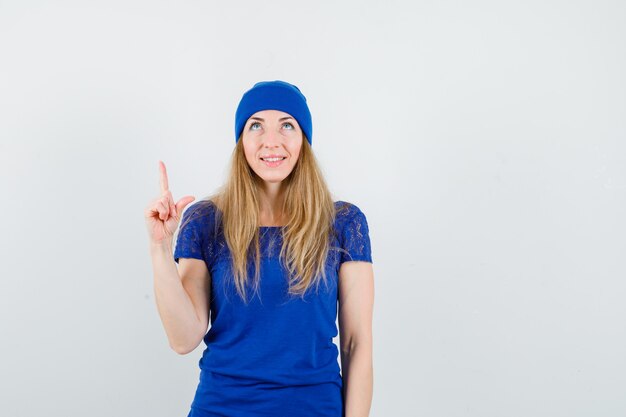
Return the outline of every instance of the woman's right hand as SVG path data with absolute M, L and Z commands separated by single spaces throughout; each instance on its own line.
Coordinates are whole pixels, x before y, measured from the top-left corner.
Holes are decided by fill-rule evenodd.
M 151 244 L 155 245 L 164 244 L 169 244 L 171 247 L 173 235 L 176 230 L 185 207 L 196 198 L 192 196 L 186 196 L 182 198 L 175 205 L 172 194 L 169 190 L 167 174 L 165 166 L 163 162 L 159 160 L 161 195 L 152 201 L 145 210 L 146 224 Z

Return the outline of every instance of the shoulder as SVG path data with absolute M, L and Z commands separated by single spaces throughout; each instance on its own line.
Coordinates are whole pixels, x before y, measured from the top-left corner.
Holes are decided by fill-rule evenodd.
M 189 224 L 196 228 L 203 230 L 207 230 L 213 227 L 215 217 L 216 207 L 215 203 L 210 200 L 203 199 L 203 200 L 196 201 L 189 205 L 187 207 L 183 213 L 181 221 L 181 229 Z
M 345 229 L 346 225 L 352 223 L 352 224 L 356 223 L 359 224 L 367 222 L 365 214 L 363 212 L 356 204 L 342 200 L 334 201 L 335 207 L 335 227 L 340 231 Z
M 200 200 L 194 202 L 188 206 L 185 210 L 183 214 L 183 220 L 185 217 L 190 218 L 198 218 L 212 216 L 214 215 L 216 208 L 215 203 L 210 200 Z
M 339 200 L 334 202 L 337 217 L 341 216 L 346 217 L 353 216 L 358 213 L 362 213 L 361 209 L 357 205 L 353 203 L 341 200 Z
M 356 204 L 344 201 L 335 201 L 336 213 L 336 229 L 339 235 L 339 240 L 342 249 L 338 264 L 348 261 L 363 261 L 372 262 L 371 247 L 368 222 L 364 213 Z

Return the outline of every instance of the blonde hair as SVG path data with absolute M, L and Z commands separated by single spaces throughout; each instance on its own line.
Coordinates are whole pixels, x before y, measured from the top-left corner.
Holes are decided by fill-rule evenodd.
M 280 253 L 280 262 L 289 273 L 289 295 L 304 295 L 314 284 L 317 290 L 321 279 L 327 286 L 326 263 L 330 249 L 340 249 L 331 246 L 336 213 L 333 200 L 311 147 L 304 135 L 299 157 L 291 173 L 283 180 L 284 198 L 282 209 L 283 218 L 287 217 L 287 223 L 283 228 L 283 243 Z M 243 141 L 241 136 L 232 153 L 229 176 L 218 192 L 201 200 L 206 202 L 211 201 L 220 210 L 216 210 L 216 226 L 222 224 L 224 237 L 232 256 L 231 263 L 235 287 L 243 300 L 247 304 L 246 284 L 250 278 L 247 271 L 248 260 L 253 256 L 255 269 L 254 280 L 254 291 L 258 292 L 260 281 L 260 256 L 259 185 L 262 180 L 252 169 L 246 159 L 243 147 Z

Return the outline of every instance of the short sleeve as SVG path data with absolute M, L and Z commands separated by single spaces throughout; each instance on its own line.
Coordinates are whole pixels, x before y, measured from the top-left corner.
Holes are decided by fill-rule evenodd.
M 174 259 L 177 264 L 180 258 L 192 258 L 204 260 L 202 232 L 201 234 L 202 222 L 198 208 L 198 204 L 194 204 L 185 211 L 180 222 L 179 229 L 174 252 Z
M 343 249 L 348 252 L 341 251 L 340 264 L 347 261 L 363 261 L 372 262 L 370 238 L 369 235 L 369 229 L 366 217 L 362 211 L 356 205 L 351 205 L 350 209 L 350 213 L 343 227 L 342 238 L 342 243 Z

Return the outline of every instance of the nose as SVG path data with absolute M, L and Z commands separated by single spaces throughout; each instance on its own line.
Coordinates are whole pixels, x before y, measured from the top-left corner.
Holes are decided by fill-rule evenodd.
M 263 146 L 267 148 L 272 148 L 277 147 L 280 143 L 282 139 L 279 133 L 272 130 L 270 130 L 265 134 L 263 136 Z

